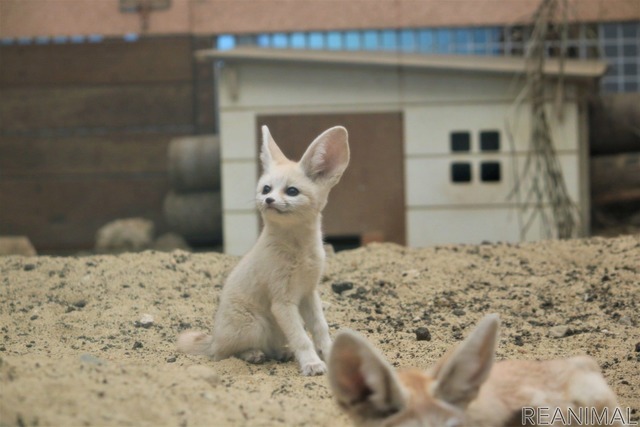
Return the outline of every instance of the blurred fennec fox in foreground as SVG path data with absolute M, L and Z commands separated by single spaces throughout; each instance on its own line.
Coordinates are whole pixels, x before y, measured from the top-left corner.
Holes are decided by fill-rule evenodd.
M 350 331 L 343 331 L 336 337 L 328 363 L 330 385 L 341 408 L 348 413 L 356 425 L 367 426 L 491 427 L 533 425 L 547 421 L 544 425 L 570 425 L 566 422 L 549 422 L 557 409 L 568 419 L 568 408 L 589 410 L 594 407 L 597 414 L 607 413 L 601 420 L 602 425 L 624 425 L 621 411 L 617 406 L 616 397 L 603 378 L 595 361 L 586 356 L 546 361 L 504 361 L 494 364 L 494 352 L 497 341 L 499 322 L 498 315 L 488 315 L 482 319 L 469 337 L 427 372 L 413 369 L 395 371 L 379 352 L 358 334 Z M 585 414 L 580 425 L 590 425 L 599 415 Z M 546 408 L 546 418 L 536 418 L 534 408 Z
M 186 353 L 207 355 L 217 360 L 235 356 L 252 363 L 261 363 L 266 359 L 289 360 L 294 356 L 298 360 L 303 375 L 318 375 L 326 372 L 326 365 L 321 358 L 326 358 L 330 352 L 331 341 L 320 298 L 316 290 L 324 265 L 325 257 L 321 228 L 321 212 L 325 206 L 331 188 L 339 181 L 349 162 L 348 134 L 344 127 L 329 128 L 312 142 L 298 163 L 286 158 L 271 136 L 267 127 L 262 126 L 263 141 L 260 156 L 264 172 L 258 181 L 256 202 L 264 223 L 264 227 L 255 245 L 242 259 L 230 274 L 222 290 L 212 335 L 193 331 L 183 332 L 178 339 L 178 348 Z M 313 337 L 313 342 L 306 331 L 305 326 Z

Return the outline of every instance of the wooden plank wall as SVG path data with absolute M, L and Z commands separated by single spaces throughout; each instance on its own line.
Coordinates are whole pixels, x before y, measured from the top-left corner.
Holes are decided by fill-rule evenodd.
M 28 235 L 39 252 L 73 251 L 93 248 L 96 230 L 105 223 L 118 218 L 140 216 L 153 220 L 161 232 L 164 228 L 162 217 L 162 201 L 168 189 L 167 170 L 167 145 L 172 138 L 197 132 L 191 36 L 149 38 L 130 43 L 119 40 L 109 40 L 99 43 L 0 46 L 0 234 Z

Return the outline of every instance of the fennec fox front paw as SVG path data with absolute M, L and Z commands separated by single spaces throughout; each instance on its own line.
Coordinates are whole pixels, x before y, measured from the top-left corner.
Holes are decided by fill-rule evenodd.
M 302 366 L 301 370 L 304 376 L 309 376 L 322 375 L 326 373 L 327 369 L 326 364 L 322 361 L 318 361 L 316 362 L 310 362 Z

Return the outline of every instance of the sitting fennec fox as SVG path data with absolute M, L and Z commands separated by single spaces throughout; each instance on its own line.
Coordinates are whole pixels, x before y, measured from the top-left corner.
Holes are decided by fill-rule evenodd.
M 294 356 L 298 360 L 303 375 L 319 375 L 326 372 L 326 364 L 320 359 L 328 356 L 331 344 L 327 323 L 323 314 L 321 301 L 316 289 L 323 269 L 325 257 L 321 228 L 321 213 L 327 202 L 329 191 L 340 179 L 348 164 L 350 155 L 347 130 L 341 126 L 328 129 L 312 142 L 298 163 L 286 158 L 271 136 L 267 127 L 262 126 L 263 141 L 260 156 L 264 172 L 258 181 L 256 202 L 264 223 L 264 227 L 256 243 L 230 274 L 222 290 L 212 335 L 191 331 L 183 332 L 178 339 L 178 348 L 186 353 L 207 355 L 219 360 L 234 356 L 251 363 L 262 363 L 266 358 L 289 360 Z M 313 337 L 312 342 L 305 329 L 305 325 Z
M 596 408 L 600 415 L 606 407 L 608 414 L 604 421 L 609 426 L 615 410 L 620 415 L 615 395 L 604 380 L 595 361 L 587 356 L 582 356 L 559 360 L 541 361 L 504 361 L 494 364 L 494 352 L 498 336 L 499 318 L 494 314 L 483 318 L 469 337 L 427 372 L 411 369 L 395 371 L 379 352 L 359 335 L 351 331 L 343 331 L 336 337 L 328 363 L 330 385 L 341 408 L 348 413 L 356 425 L 368 426 L 491 427 L 533 425 L 537 418 L 532 415 L 533 409 L 527 414 L 524 408 L 548 408 L 546 421 L 550 420 L 556 407 L 566 416 L 569 408 Z

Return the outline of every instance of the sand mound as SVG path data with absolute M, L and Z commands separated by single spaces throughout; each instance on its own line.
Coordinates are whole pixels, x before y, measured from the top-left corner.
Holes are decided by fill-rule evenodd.
M 238 258 L 213 253 L 205 254 L 147 252 L 114 256 L 66 257 L 0 257 L 0 426 L 111 426 L 348 425 L 332 399 L 325 377 L 301 377 L 296 363 L 249 365 L 236 359 L 214 362 L 177 353 L 175 346 L 176 335 L 185 328 L 209 330 L 223 280 Z M 452 345 L 460 341 L 481 316 L 492 311 L 500 314 L 503 323 L 497 358 L 541 359 L 587 353 L 595 357 L 624 408 L 631 406 L 636 422 L 640 414 L 640 327 L 640 236 L 545 242 L 517 245 L 448 246 L 413 250 L 389 244 L 377 244 L 338 254 L 330 258 L 320 288 L 332 334 L 342 327 L 358 330 L 375 343 L 394 365 L 428 367 Z M 416 329 L 420 329 L 430 340 L 416 340 Z

